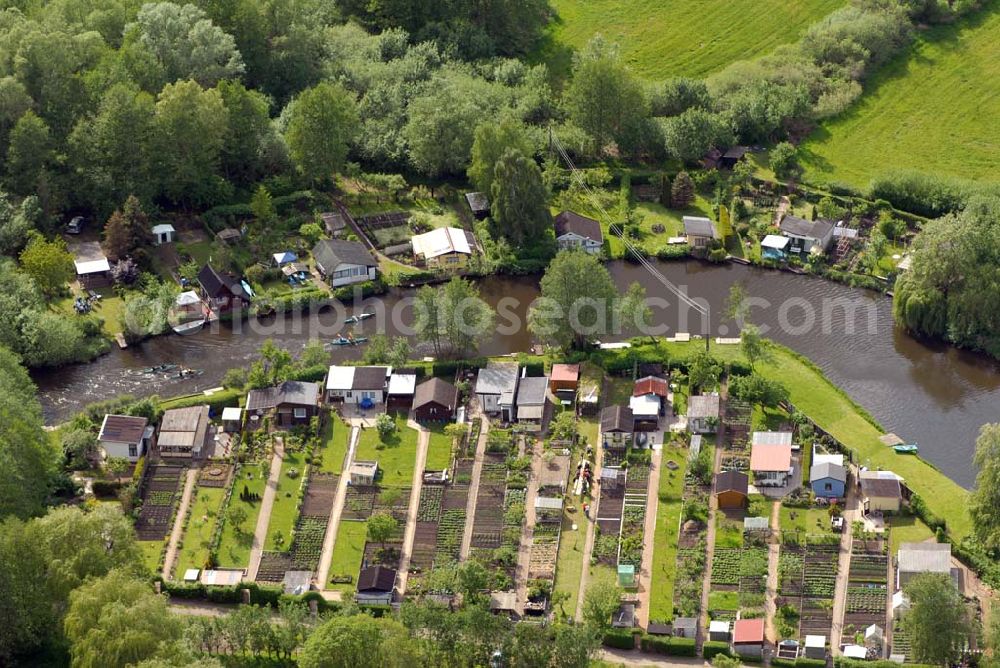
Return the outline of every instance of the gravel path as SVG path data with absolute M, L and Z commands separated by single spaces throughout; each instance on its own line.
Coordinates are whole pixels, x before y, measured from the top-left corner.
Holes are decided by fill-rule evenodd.
M 270 467 L 268 480 L 262 497 L 260 510 L 254 534 L 247 573 L 246 580 L 255 581 L 257 576 L 267 535 L 271 512 L 277 492 L 277 488 L 284 454 L 283 439 L 276 438 L 274 444 L 274 452 Z
M 418 430 L 418 443 L 415 466 L 411 487 L 411 494 L 407 514 L 407 520 L 401 552 L 398 573 L 398 591 L 401 598 L 405 594 L 416 528 L 419 503 L 430 438 L 430 431 L 412 420 L 408 420 L 408 427 Z
M 171 574 L 178 551 L 178 546 L 183 534 L 186 519 L 198 476 L 198 468 L 191 468 L 187 471 L 183 494 L 176 515 L 165 557 L 162 572 L 162 576 L 165 581 L 171 579 Z

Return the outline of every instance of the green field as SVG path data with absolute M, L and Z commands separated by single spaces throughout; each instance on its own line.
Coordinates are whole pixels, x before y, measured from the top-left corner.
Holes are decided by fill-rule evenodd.
M 832 534 L 830 515 L 826 509 L 816 508 L 793 508 L 782 506 L 780 510 L 780 531 L 785 532 L 797 532 L 805 534 Z
M 380 485 L 385 486 L 407 486 L 412 483 L 417 447 L 417 432 L 406 425 L 406 418 L 397 416 L 396 421 L 397 430 L 385 443 L 381 443 L 377 430 L 373 427 L 364 428 L 361 432 L 355 454 L 355 460 L 377 460 L 381 474 Z
M 867 85 L 863 97 L 847 113 L 819 128 L 802 147 L 803 161 L 808 178 L 818 181 L 838 181 L 866 188 L 871 178 L 888 169 L 904 168 L 978 180 L 1000 181 L 1000 68 L 1000 2 L 993 1 L 967 21 L 926 31 L 911 49 L 878 72 Z
M 619 44 L 624 59 L 638 75 L 651 81 L 677 75 L 702 76 L 718 71 L 734 61 L 748 59 L 772 52 L 777 45 L 796 41 L 807 27 L 846 3 L 842 0 L 738 0 L 734 2 L 677 0 L 552 0 L 556 15 L 534 60 L 546 62 L 557 76 L 564 76 L 570 69 L 573 50 L 581 48 L 597 33 Z
M 159 575 L 160 570 L 161 557 L 164 549 L 164 541 L 137 541 L 142 558 L 144 564 L 151 573 Z
M 195 489 L 195 494 L 187 524 L 182 538 L 183 547 L 179 553 L 174 568 L 175 575 L 182 576 L 187 569 L 195 568 L 200 569 L 205 568 L 208 560 L 212 536 L 219 518 L 220 507 L 225 494 L 225 488 L 200 487 Z
M 329 585 L 329 589 L 350 592 L 354 591 L 362 562 L 367 532 L 367 526 L 366 522 L 350 521 L 345 521 L 340 523 L 332 556 L 329 573 L 331 577 L 346 575 L 352 578 L 352 583 L 334 584 Z
M 687 462 L 687 452 L 679 447 L 667 446 L 663 451 L 658 492 L 657 519 L 655 530 L 653 558 L 651 570 L 650 620 L 661 621 L 673 620 L 674 579 L 676 575 L 677 545 L 681 512 L 683 504 L 682 499 L 685 466 Z M 669 460 L 678 464 L 678 470 L 670 470 L 666 465 Z
M 246 512 L 246 518 L 238 527 L 227 518 L 224 523 L 218 553 L 219 566 L 225 568 L 242 568 L 248 565 L 253 536 L 257 523 L 261 505 L 260 501 L 244 501 L 240 497 L 245 486 L 248 493 L 263 496 L 267 480 L 268 466 L 259 464 L 248 464 L 241 467 L 239 477 L 234 483 L 234 489 L 228 506 L 242 505 Z

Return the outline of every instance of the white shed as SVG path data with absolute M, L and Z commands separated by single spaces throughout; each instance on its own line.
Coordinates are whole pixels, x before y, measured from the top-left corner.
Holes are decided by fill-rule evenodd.
M 176 230 L 170 223 L 163 223 L 154 226 L 152 229 L 153 243 L 158 246 L 167 243 L 171 243 L 175 241 Z
M 807 635 L 805 639 L 804 649 L 806 658 L 822 660 L 826 658 L 826 637 L 823 635 Z

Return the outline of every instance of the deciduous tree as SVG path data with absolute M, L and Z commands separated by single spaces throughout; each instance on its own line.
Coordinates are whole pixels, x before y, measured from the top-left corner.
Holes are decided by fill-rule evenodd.
M 950 665 L 958 660 L 971 634 L 969 612 L 955 584 L 948 574 L 925 573 L 915 576 L 903 589 L 911 603 L 911 608 L 903 618 L 902 624 L 909 637 L 914 658 L 923 663 L 935 665 Z
M 504 117 L 499 123 L 491 122 L 481 123 L 476 129 L 468 172 L 469 178 L 478 190 L 489 195 L 492 191 L 496 166 L 507 149 L 514 149 L 524 156 L 530 157 L 535 153 L 522 122 L 510 117 Z
M 345 163 L 349 144 L 358 133 L 360 123 L 356 104 L 353 95 L 338 84 L 323 82 L 300 93 L 286 110 L 287 121 L 285 136 L 293 162 L 304 177 L 313 182 L 328 178 L 342 169 Z
M 529 312 L 529 328 L 535 335 L 552 344 L 565 348 L 572 346 L 582 347 L 588 342 L 609 331 L 615 307 L 616 287 L 607 270 L 594 255 L 576 250 L 559 252 L 546 270 L 540 282 L 540 296 Z
M 26 248 L 21 252 L 20 261 L 22 268 L 32 278 L 44 295 L 51 296 L 62 290 L 75 274 L 72 254 L 68 251 L 65 241 L 59 237 L 49 242 L 40 234 L 34 233 Z
M 467 355 L 492 329 L 494 318 L 493 309 L 480 297 L 478 289 L 473 283 L 455 276 L 443 289 L 426 286 L 417 291 L 414 308 L 416 316 L 414 326 L 418 340 L 432 344 L 437 355 L 446 350 L 459 357 Z
M 537 164 L 516 149 L 511 148 L 504 151 L 494 169 L 491 196 L 491 230 L 494 236 L 504 237 L 515 248 L 537 243 L 550 229 L 552 221 L 548 206 L 548 192 L 543 182 L 541 172 Z

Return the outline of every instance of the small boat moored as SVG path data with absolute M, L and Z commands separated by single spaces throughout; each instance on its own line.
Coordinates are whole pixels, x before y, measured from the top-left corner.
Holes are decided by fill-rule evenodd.
M 894 451 L 898 454 L 918 454 L 919 449 L 917 444 L 902 444 L 898 445 L 892 446 Z

